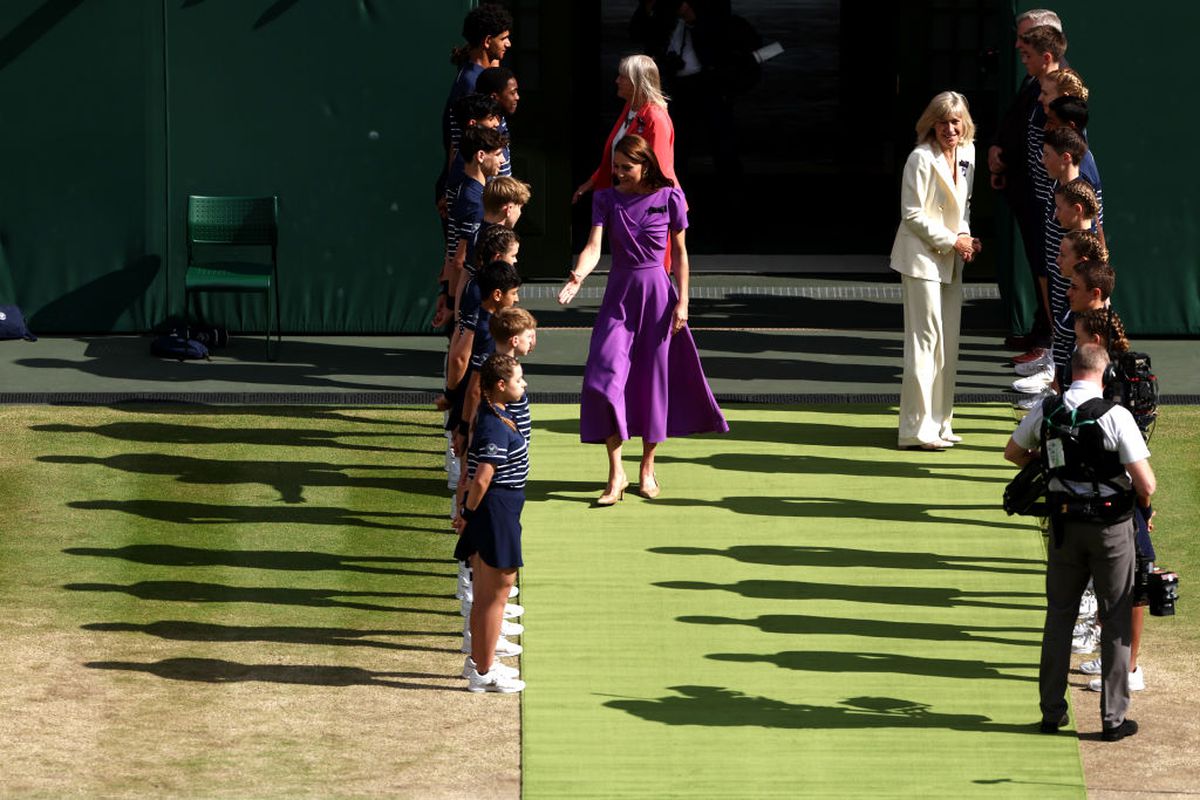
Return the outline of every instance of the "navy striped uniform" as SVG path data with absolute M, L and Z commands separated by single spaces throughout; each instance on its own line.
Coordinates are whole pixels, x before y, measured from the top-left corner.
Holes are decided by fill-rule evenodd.
M 507 411 L 481 405 L 468 453 L 468 480 L 474 480 L 480 463 L 492 464 L 495 470 L 490 486 L 511 489 L 524 489 L 529 470 L 528 443 L 522 434 L 505 424 L 504 419 L 515 422 Z
M 1065 230 L 1059 225 L 1053 214 L 1054 207 L 1052 202 L 1049 217 L 1044 221 L 1045 237 L 1045 255 L 1048 266 L 1048 290 L 1053 323 L 1052 355 L 1056 368 L 1065 368 L 1069 363 L 1075 346 L 1074 320 L 1067 297 L 1070 280 L 1062 275 L 1055 262 Z M 1080 177 L 1087 181 L 1095 191 L 1099 202 L 1099 214 L 1092 227 L 1093 232 L 1103 224 L 1103 206 L 1101 184 L 1095 160 L 1089 151 L 1080 162 Z
M 1045 169 L 1042 160 L 1046 118 L 1044 110 L 1040 102 L 1035 102 L 1031 110 L 1026 129 L 1026 161 L 1035 217 L 1044 226 L 1046 217 L 1053 213 L 1053 192 L 1054 184 Z M 1044 252 L 1036 265 L 1032 265 L 1037 276 L 1047 276 L 1048 270 L 1053 263 L 1053 259 L 1046 263 Z M 1037 247 L 1031 249 L 1037 259 Z
M 484 185 L 473 179 L 465 178 L 462 183 L 453 203 L 450 208 L 447 230 L 447 256 L 453 258 L 456 254 L 459 239 L 473 241 L 482 222 L 484 214 L 483 203 L 483 195 Z
M 504 162 L 499 171 L 499 176 L 511 176 L 512 172 L 511 157 L 511 148 L 509 143 L 503 148 Z M 502 115 L 497 130 L 507 138 L 509 137 L 509 131 L 506 118 Z
M 524 393 L 519 401 L 507 404 L 506 409 L 517 426 L 518 431 L 528 444 L 531 440 L 532 427 L 529 398 L 527 393 Z
M 480 306 L 477 319 L 470 361 L 470 368 L 476 370 L 480 369 L 489 356 L 495 351 L 495 344 L 490 331 L 490 323 L 491 313 L 485 308 Z

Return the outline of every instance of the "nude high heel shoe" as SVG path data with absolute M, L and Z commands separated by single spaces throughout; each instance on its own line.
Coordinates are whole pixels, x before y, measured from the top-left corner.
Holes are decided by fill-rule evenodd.
M 595 501 L 596 505 L 604 507 L 612 506 L 623 499 L 624 492 L 630 483 L 627 477 L 623 477 L 621 483 L 614 491 L 603 494 Z

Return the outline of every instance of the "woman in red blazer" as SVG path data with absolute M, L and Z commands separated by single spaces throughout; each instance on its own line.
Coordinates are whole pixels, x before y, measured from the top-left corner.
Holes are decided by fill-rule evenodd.
M 600 165 L 590 178 L 575 191 L 571 202 L 577 202 L 582 195 L 591 190 L 607 188 L 612 185 L 612 155 L 616 143 L 625 135 L 636 134 L 647 140 L 655 154 L 663 174 L 678 186 L 675 174 L 673 153 L 674 135 L 673 125 L 667 111 L 667 99 L 662 91 L 658 69 L 653 59 L 645 55 L 631 55 L 620 61 L 616 82 L 617 93 L 626 103 L 605 144 Z

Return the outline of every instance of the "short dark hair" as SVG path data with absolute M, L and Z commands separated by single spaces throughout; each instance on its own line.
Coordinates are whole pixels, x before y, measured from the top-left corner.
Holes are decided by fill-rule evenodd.
M 511 31 L 513 22 L 511 14 L 502 6 L 491 3 L 484 3 L 470 10 L 465 16 L 462 28 L 462 35 L 470 47 L 478 47 L 483 43 L 484 39 L 490 36 L 496 36 L 506 31 Z
M 1088 102 L 1082 99 L 1063 95 L 1050 102 L 1049 108 L 1062 123 L 1072 126 L 1082 133 L 1086 129 L 1089 119 Z
M 1049 53 L 1056 62 L 1061 60 L 1067 49 L 1067 39 L 1063 32 L 1049 25 L 1040 25 L 1032 28 L 1020 37 L 1021 41 L 1039 54 Z
M 508 138 L 497 130 L 478 126 L 472 126 L 464 130 L 459 145 L 459 150 L 465 162 L 470 163 L 474 158 L 479 151 L 491 152 L 506 147 L 508 143 Z
M 1071 128 L 1063 127 L 1045 132 L 1044 143 L 1049 146 L 1059 155 L 1069 154 L 1072 158 L 1073 163 L 1078 166 L 1088 150 L 1087 142 L 1079 132 Z
M 515 74 L 510 68 L 500 66 L 485 68 L 476 79 L 475 91 L 481 93 L 490 95 L 503 92 L 510 80 L 515 78 Z
M 467 130 L 471 121 L 480 121 L 489 116 L 501 117 L 501 114 L 497 100 L 489 94 L 474 92 L 459 98 L 454 105 L 453 111 L 460 130 Z
M 522 281 L 514 265 L 502 260 L 494 260 L 481 269 L 476 278 L 483 300 L 491 297 L 494 291 L 498 290 L 505 293 L 522 285 Z
M 1076 265 L 1074 269 L 1084 287 L 1089 291 L 1098 289 L 1100 293 L 1100 299 L 1106 301 L 1110 298 L 1115 287 L 1115 271 L 1108 262 L 1094 261 L 1085 261 Z

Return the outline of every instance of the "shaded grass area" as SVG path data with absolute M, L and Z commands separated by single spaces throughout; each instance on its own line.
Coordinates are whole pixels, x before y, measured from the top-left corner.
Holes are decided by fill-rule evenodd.
M 6 453 L 0 503 L 11 523 L 0 537 L 1 671 L 0 714 L 4 719 L 5 792 L 17 795 L 294 797 L 363 796 L 449 797 L 466 795 L 482 786 L 515 797 L 518 775 L 516 699 L 485 703 L 463 691 L 452 537 L 447 534 L 440 414 L 395 408 L 256 408 L 131 406 L 110 408 L 0 407 Z M 485 722 L 499 734 L 481 747 L 472 730 Z
M 1038 735 L 1036 675 L 1043 610 L 1043 548 L 1035 526 L 1003 516 L 998 499 L 1013 470 L 1000 457 L 1015 420 L 1006 406 L 965 406 L 955 417 L 966 443 L 946 453 L 897 452 L 893 411 L 882 406 L 728 408 L 731 434 L 671 440 L 661 447 L 658 472 L 665 494 L 654 502 L 631 496 L 610 510 L 590 506 L 604 478 L 603 451 L 578 445 L 572 413 L 554 408 L 535 413 L 534 470 L 563 481 L 530 496 L 522 596 L 544 612 L 525 635 L 525 797 L 1001 796 L 1081 797 L 1084 785 L 1075 738 Z

